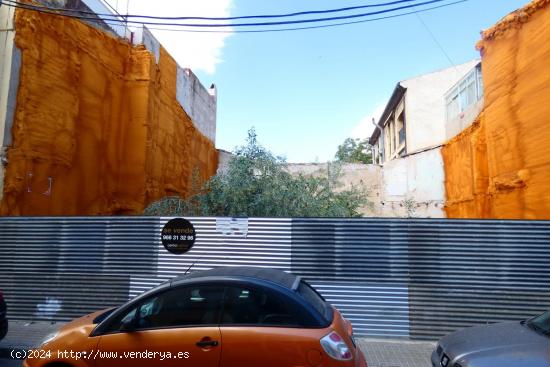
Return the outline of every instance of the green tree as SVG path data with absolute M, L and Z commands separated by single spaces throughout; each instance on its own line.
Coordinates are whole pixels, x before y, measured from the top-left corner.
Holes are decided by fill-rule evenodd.
M 292 175 L 285 168 L 286 161 L 282 158 L 274 155 L 259 144 L 254 129 L 249 130 L 246 144 L 236 149 L 235 156 L 229 163 L 226 171 L 213 177 L 196 193 L 185 199 L 178 197 L 167 197 L 153 203 L 146 208 L 145 214 L 159 216 L 234 216 L 269 217 L 359 217 L 358 208 L 368 204 L 366 188 L 356 187 L 342 190 L 340 164 L 330 164 L 320 174 L 306 176 L 301 174 Z
M 368 139 L 358 139 L 348 138 L 339 146 L 335 155 L 335 159 L 339 162 L 346 163 L 357 163 L 372 164 L 372 153 L 371 146 L 368 141 Z

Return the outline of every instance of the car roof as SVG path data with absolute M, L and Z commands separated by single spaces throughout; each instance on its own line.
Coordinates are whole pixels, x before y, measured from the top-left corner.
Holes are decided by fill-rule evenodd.
M 192 273 L 174 278 L 171 282 L 194 279 L 197 280 L 208 277 L 229 277 L 252 278 L 275 283 L 281 286 L 292 290 L 296 290 L 299 284 L 301 277 L 288 273 L 278 269 L 246 266 L 230 266 L 228 267 L 220 267 L 204 271 L 196 271 Z

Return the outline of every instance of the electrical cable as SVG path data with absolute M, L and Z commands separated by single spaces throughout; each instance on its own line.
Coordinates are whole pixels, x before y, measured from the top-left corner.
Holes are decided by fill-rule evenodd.
M 400 10 L 411 8 L 419 6 L 442 2 L 448 0 L 429 0 L 421 3 L 382 10 L 373 12 L 350 15 L 334 17 L 310 19 L 287 21 L 270 22 L 250 23 L 220 24 L 173 23 L 143 22 L 110 19 L 108 20 L 118 22 L 125 24 L 129 23 L 136 24 L 163 26 L 197 27 L 206 28 L 254 26 L 280 25 L 309 23 L 358 18 L 394 12 Z M 67 17 L 86 20 L 98 20 L 98 17 L 88 17 L 69 15 L 50 10 L 50 8 L 18 3 L 18 5 L 6 5 L 8 6 L 30 10 Z M 7 3 L 12 3 L 12 1 L 4 0 Z
M 456 67 L 455 63 L 452 60 L 446 51 L 428 26 L 421 17 L 419 13 L 415 13 L 417 17 L 424 27 L 428 32 L 433 40 L 439 48 L 450 63 L 453 67 Z
M 395 0 L 395 1 L 357 6 L 333 9 L 325 10 L 306 11 L 283 14 L 255 15 L 228 17 L 200 17 L 196 16 L 178 17 L 153 16 L 129 14 L 125 15 L 118 14 L 118 16 L 126 18 L 161 19 L 159 20 L 226 20 L 249 19 L 274 18 L 281 18 L 298 16 L 303 15 L 321 14 L 343 12 L 367 8 L 381 7 L 411 2 L 419 1 L 421 0 Z M 104 14 L 87 11 L 54 7 L 43 7 L 48 9 L 58 11 L 70 13 L 85 14 L 103 17 L 116 17 L 116 14 Z M 13 0 L 5 0 L 2 2 L 11 3 L 17 5 L 32 5 Z
M 418 10 L 392 15 L 356 21 L 335 23 L 315 26 L 300 27 L 273 29 L 249 30 L 198 30 L 179 28 L 170 28 L 146 27 L 151 30 L 192 33 L 223 33 L 227 34 L 238 33 L 264 33 L 279 32 L 303 30 L 318 29 L 364 23 L 400 17 L 417 13 L 421 13 L 450 6 L 455 5 L 469 1 L 470 0 L 460 0 L 437 6 L 430 7 Z M 111 25 L 119 26 L 124 24 L 124 20 L 117 21 L 100 19 L 102 18 L 93 17 L 84 19 L 93 22 L 99 22 Z M 30 10 L 68 17 L 72 16 L 64 15 L 54 12 L 46 12 L 34 9 L 27 9 Z M 0 5 L 3 2 L 8 2 L 6 0 L 0 1 Z M 14 6 L 5 4 L 9 6 L 17 8 L 19 6 Z M 142 25 L 147 25 L 146 23 L 142 23 L 136 22 Z M 77 19 L 81 19 L 84 17 L 77 17 Z
M 167 31 L 193 33 L 223 33 L 227 34 L 238 33 L 262 33 L 279 32 L 327 28 L 341 26 L 365 23 L 372 22 L 380 20 L 396 18 L 417 13 L 421 13 L 467 2 L 468 0 L 460 0 L 442 5 L 420 9 L 422 10 L 411 11 L 394 15 L 387 16 L 357 21 L 336 23 L 324 25 L 303 27 L 274 29 L 252 30 L 236 30 L 232 31 L 210 30 L 196 30 L 173 28 L 169 28 L 147 27 L 147 29 L 152 30 Z

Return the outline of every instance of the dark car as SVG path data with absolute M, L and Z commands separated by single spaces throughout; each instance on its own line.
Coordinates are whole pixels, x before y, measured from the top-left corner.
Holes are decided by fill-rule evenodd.
M 68 366 L 83 366 L 106 367 L 180 365 L 191 367 L 245 366 L 280 367 L 303 366 L 348 367 L 367 367 L 365 358 L 355 343 L 351 324 L 313 288 L 298 276 L 274 269 L 247 267 L 225 267 L 206 271 L 200 271 L 168 281 L 115 309 L 97 312 L 77 319 L 66 325 L 58 332 L 47 337 L 39 350 L 52 351 L 50 356 L 25 360 L 24 367 L 43 367 L 55 362 Z M 59 350 L 87 351 L 87 357 L 75 361 L 74 357 L 57 354 Z
M 0 291 L 0 340 L 4 338 L 6 336 L 8 329 L 7 310 L 7 306 L 5 301 L 3 295 L 2 291 Z
M 523 321 L 499 323 L 488 325 L 467 328 L 450 334 L 442 338 L 433 352 L 431 359 L 433 367 L 550 367 L 550 311 L 536 317 Z

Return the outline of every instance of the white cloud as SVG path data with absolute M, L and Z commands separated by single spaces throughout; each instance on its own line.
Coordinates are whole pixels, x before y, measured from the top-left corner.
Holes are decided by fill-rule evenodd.
M 367 114 L 353 129 L 351 134 L 353 138 L 358 138 L 362 139 L 369 138 L 374 130 L 374 126 L 372 122 L 373 117 L 378 124 L 378 122 L 385 108 L 385 104 L 380 104 L 373 109 L 371 113 Z
M 222 62 L 222 50 L 230 33 L 193 33 L 151 29 L 154 35 L 182 67 L 188 67 L 194 70 L 202 70 L 210 74 L 214 73 L 218 64 Z M 128 1 L 128 14 L 175 17 L 182 16 L 228 17 L 234 0 L 185 1 L 163 0 L 109 0 L 111 5 L 118 8 L 119 13 L 126 14 Z M 159 26 L 150 25 L 149 28 L 163 28 Z M 162 22 L 162 20 L 147 20 L 153 22 Z M 220 28 L 220 30 L 232 30 L 229 28 Z

